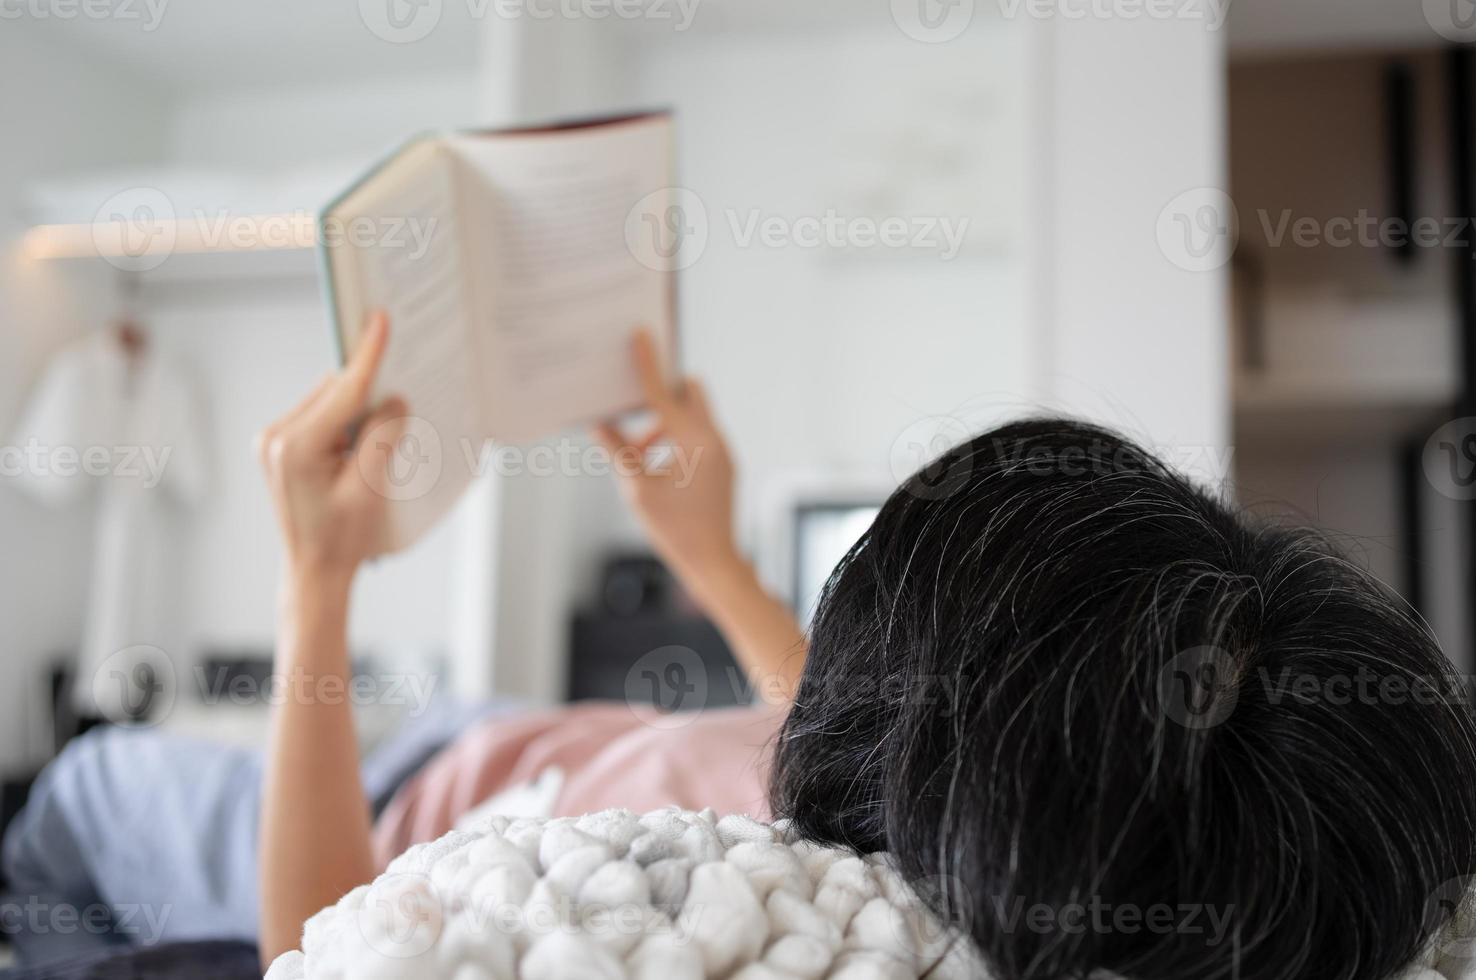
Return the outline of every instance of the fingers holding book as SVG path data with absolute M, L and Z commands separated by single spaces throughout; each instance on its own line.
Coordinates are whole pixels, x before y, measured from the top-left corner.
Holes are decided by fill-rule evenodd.
M 383 312 L 371 316 L 362 343 L 344 369 L 323 379 L 303 401 L 265 429 L 258 438 L 258 449 L 290 564 L 349 574 L 362 561 L 388 548 L 386 488 L 375 486 L 376 475 L 383 476 L 384 468 L 375 456 L 387 444 L 393 445 L 408 410 L 402 399 L 392 398 L 371 410 L 369 400 L 388 339 L 389 323 Z
M 616 463 L 615 468 L 624 494 L 663 558 L 694 593 L 703 592 L 705 583 L 736 560 L 737 550 L 732 533 L 734 467 L 724 438 L 715 421 L 702 385 L 690 377 L 675 383 L 668 381 L 654 339 L 645 331 L 638 331 L 631 340 L 631 355 L 653 423 L 642 435 L 630 435 L 612 420 L 596 426 L 594 434 Z

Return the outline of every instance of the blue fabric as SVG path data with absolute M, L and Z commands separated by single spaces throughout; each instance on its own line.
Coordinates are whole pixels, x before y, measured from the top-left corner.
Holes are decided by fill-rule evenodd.
M 129 949 L 114 953 L 98 953 L 40 967 L 0 970 L 0 980 L 260 980 L 261 972 L 255 945 L 236 942 L 203 942 L 183 944 L 170 944 L 148 949 Z
M 7 887 L 6 910 L 20 910 L 4 924 L 22 964 L 35 965 L 109 949 L 199 939 L 253 939 L 256 933 L 256 835 L 261 793 L 261 761 L 256 753 L 144 729 L 102 728 L 75 739 L 38 779 L 27 804 L 6 832 L 3 850 Z
M 150 729 L 102 728 L 73 741 L 39 777 L 28 802 L 7 831 L 1 851 L 8 891 L 0 905 L 0 929 L 9 935 L 22 965 L 30 966 L 136 947 L 206 940 L 254 942 L 257 931 L 257 834 L 262 786 L 261 754 Z M 439 703 L 404 726 L 364 762 L 363 779 L 367 797 L 381 807 L 416 769 L 469 724 L 510 705 L 465 706 Z

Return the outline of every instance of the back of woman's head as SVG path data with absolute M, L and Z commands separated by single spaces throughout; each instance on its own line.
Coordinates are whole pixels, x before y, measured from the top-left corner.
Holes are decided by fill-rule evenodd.
M 1476 732 L 1462 688 L 1426 630 L 1396 599 L 1312 534 L 1249 523 L 1124 439 L 1105 430 L 1057 419 L 1010 424 L 957 447 L 899 489 L 832 576 L 819 607 L 796 703 L 779 739 L 773 783 L 774 807 L 806 836 L 863 850 L 888 850 L 928 900 L 971 935 L 999 979 L 1081 977 L 1099 969 L 1139 980 L 1382 978 L 1398 972 L 1427 947 L 1476 868 Z

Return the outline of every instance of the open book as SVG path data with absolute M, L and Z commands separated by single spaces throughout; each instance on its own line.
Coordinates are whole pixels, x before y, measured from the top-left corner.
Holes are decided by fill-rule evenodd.
M 329 298 L 341 358 L 352 356 L 371 311 L 387 310 L 392 335 L 377 382 L 376 400 L 394 394 L 406 398 L 412 418 L 403 438 L 385 452 L 396 544 L 408 543 L 452 506 L 487 458 L 484 443 L 521 443 L 639 406 L 641 395 L 629 354 L 629 337 L 637 326 L 650 329 L 669 364 L 674 350 L 675 250 L 668 210 L 674 206 L 672 126 L 669 114 L 653 113 L 531 129 L 461 133 L 416 139 L 323 209 L 319 230 Z

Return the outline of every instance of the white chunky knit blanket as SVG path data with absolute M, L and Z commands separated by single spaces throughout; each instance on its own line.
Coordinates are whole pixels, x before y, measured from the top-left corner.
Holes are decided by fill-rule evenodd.
M 697 980 L 704 977 L 761 980 L 827 977 L 872 980 L 979 978 L 987 976 L 968 942 L 936 923 L 882 855 L 865 856 L 794 840 L 782 822 L 770 826 L 749 818 L 667 809 L 640 815 L 618 809 L 558 820 L 491 818 L 472 831 L 456 831 L 403 853 L 373 884 L 360 887 L 306 923 L 302 948 L 274 961 L 266 980 L 584 980 Z

